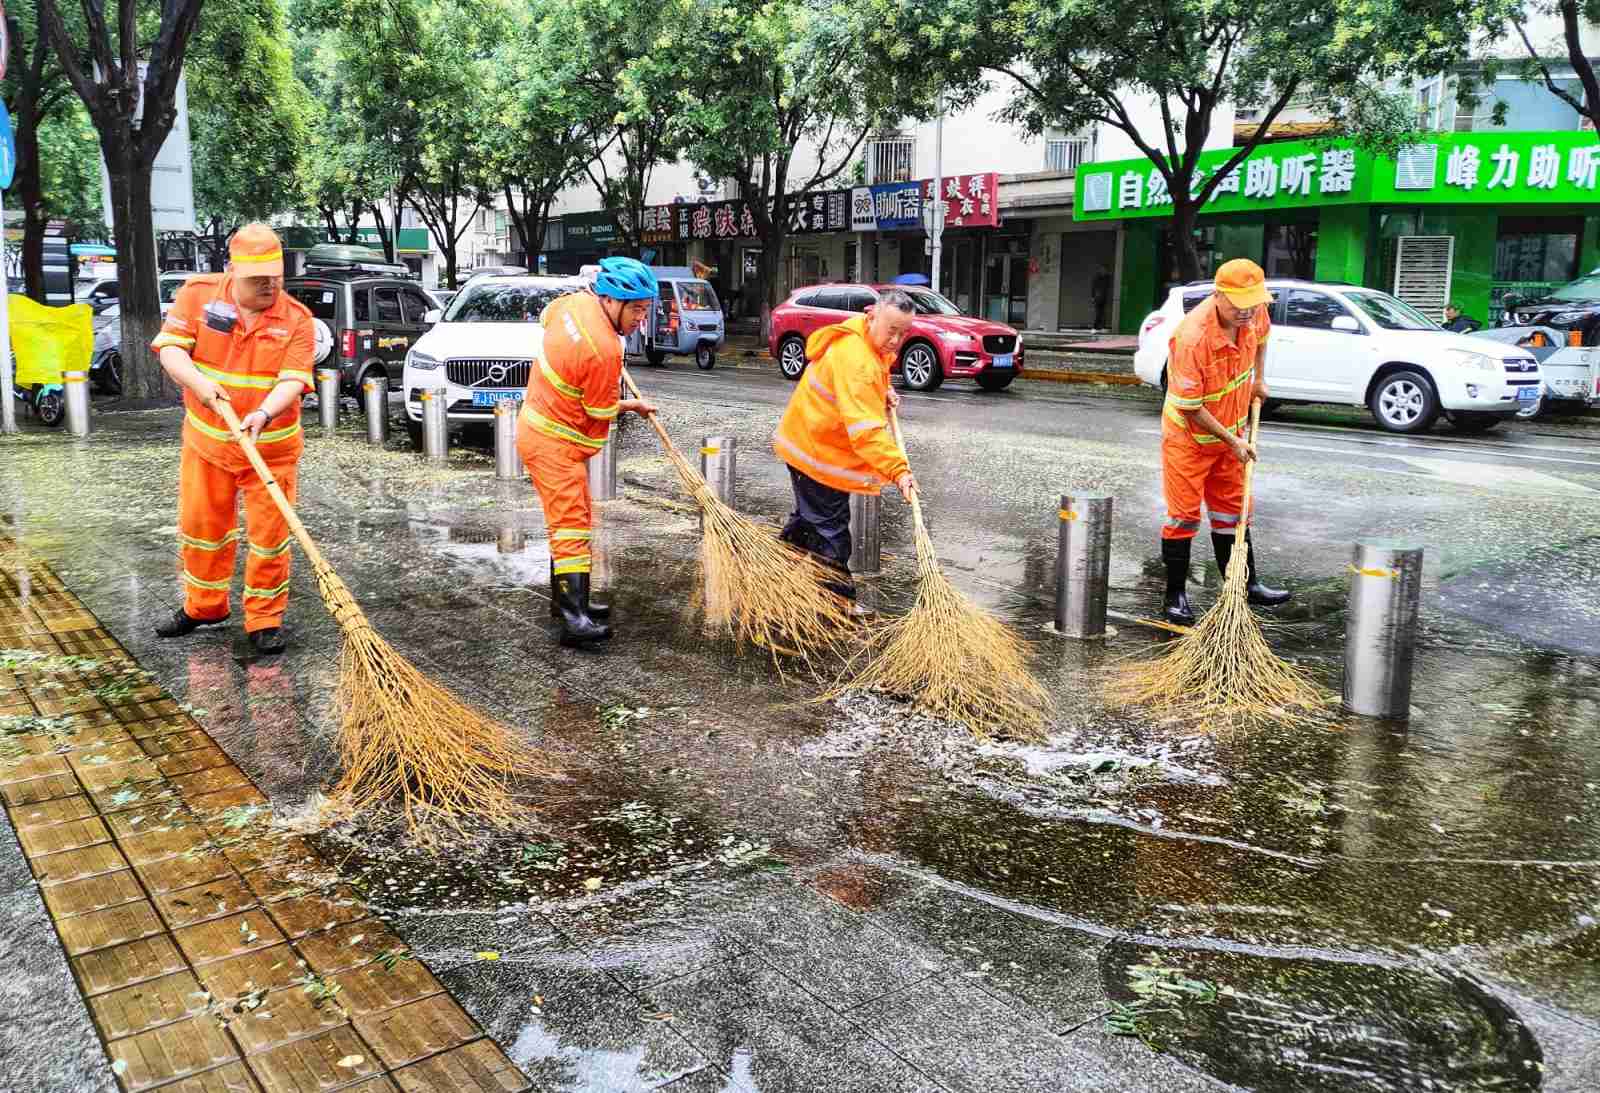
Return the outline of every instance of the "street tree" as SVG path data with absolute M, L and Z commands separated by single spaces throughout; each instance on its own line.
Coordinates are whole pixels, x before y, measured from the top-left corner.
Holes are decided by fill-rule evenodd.
M 1111 5 L 1084 0 L 1017 0 L 1001 6 L 982 0 L 950 0 L 933 7 L 900 0 L 871 0 L 876 14 L 871 37 L 896 66 L 938 67 L 957 88 L 997 78 L 1014 91 L 1000 118 L 1037 135 L 1054 126 L 1071 131 L 1100 125 L 1122 132 L 1151 162 L 1171 203 L 1174 246 L 1180 277 L 1197 278 L 1202 269 L 1194 232 L 1196 218 L 1227 175 L 1264 141 L 1291 102 L 1305 103 L 1332 125 L 1331 133 L 1347 135 L 1376 150 L 1395 147 L 1414 125 L 1407 106 L 1383 90 L 1386 79 L 1444 69 L 1466 54 L 1473 17 L 1466 6 L 1438 0 L 1339 0 L 1286 6 L 1273 0 L 1129 0 Z M 1233 153 L 1219 169 L 1197 179 L 1197 166 L 1222 106 L 1258 107 L 1258 119 L 1233 141 Z M 1135 103 L 1153 102 L 1157 117 L 1144 118 Z
M 692 30 L 705 52 L 720 59 L 684 90 L 676 123 L 687 157 L 713 177 L 732 179 L 748 203 L 761 247 L 760 283 L 763 334 L 779 297 L 779 260 L 791 228 L 794 196 L 826 185 L 850 168 L 870 128 L 881 121 L 931 113 L 937 90 L 930 67 L 908 65 L 897 71 L 886 65 L 869 40 L 869 9 L 859 5 L 821 5 L 805 0 L 735 0 L 707 8 Z
M 1542 83 L 1548 91 L 1588 120 L 1588 125 L 1600 131 L 1600 80 L 1595 59 L 1588 51 L 1600 42 L 1600 0 L 1490 0 L 1484 10 L 1483 26 L 1489 43 L 1514 37 L 1526 54 L 1515 66 L 1524 78 Z M 1462 89 L 1465 98 L 1477 98 L 1480 82 L 1490 82 L 1501 66 L 1492 59 L 1481 71 L 1479 80 L 1465 80 Z M 1578 85 L 1577 93 L 1565 85 L 1568 80 L 1557 72 L 1564 66 L 1569 66 Z
M 94 125 L 108 170 L 124 342 L 124 390 L 130 401 L 172 401 L 176 391 L 147 347 L 161 325 L 152 200 L 152 167 L 176 119 L 176 88 L 204 0 L 163 0 L 158 14 L 152 5 L 142 21 L 139 4 L 130 1 L 117 6 L 115 31 L 107 21 L 106 0 L 81 0 L 83 25 L 69 24 L 59 0 L 38 0 L 58 60 Z

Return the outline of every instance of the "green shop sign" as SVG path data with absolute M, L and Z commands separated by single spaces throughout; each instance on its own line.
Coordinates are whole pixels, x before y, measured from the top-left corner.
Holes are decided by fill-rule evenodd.
M 1275 143 L 1259 147 L 1222 180 L 1203 209 L 1205 213 L 1237 213 L 1354 204 L 1399 204 L 1574 205 L 1595 203 L 1600 196 L 1600 143 L 1591 132 L 1446 133 L 1400 148 L 1396 157 L 1374 156 L 1342 140 Z M 1172 200 L 1164 179 L 1146 158 L 1083 165 L 1076 175 L 1074 217 L 1084 221 L 1170 216 Z M 1232 157 L 1233 149 L 1221 149 L 1201 155 L 1193 187 L 1198 190 Z

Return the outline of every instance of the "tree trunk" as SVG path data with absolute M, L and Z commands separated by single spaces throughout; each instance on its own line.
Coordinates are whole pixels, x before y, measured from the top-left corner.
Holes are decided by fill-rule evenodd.
M 16 132 L 17 158 L 14 187 L 24 214 L 24 233 L 22 253 L 22 264 L 27 296 L 42 304 L 46 302 L 43 262 L 43 245 L 48 219 L 44 206 L 38 140 L 38 118 L 31 95 L 26 98 L 19 92 L 18 125 Z
M 1179 280 L 1184 283 L 1201 279 L 1203 275 L 1200 256 L 1195 237 L 1195 228 L 1199 209 L 1189 197 L 1178 197 L 1177 187 L 1181 185 L 1183 194 L 1187 195 L 1190 185 L 1187 178 L 1174 182 L 1174 198 L 1171 228 L 1174 252 L 1178 267 L 1177 271 Z
M 396 262 L 397 240 L 397 231 L 392 234 L 387 226 L 382 212 L 378 203 L 375 199 L 369 204 L 369 208 L 373 215 L 384 253 L 386 261 L 392 263 Z
M 145 403 L 172 403 L 177 393 L 148 345 L 158 333 L 162 322 L 159 303 L 155 240 L 151 210 L 151 167 L 141 164 L 131 136 L 125 130 L 115 142 L 109 137 L 101 139 L 109 167 L 114 238 L 118 259 L 118 276 L 121 319 L 124 399 Z
M 759 337 L 763 345 L 770 333 L 772 314 L 780 299 L 780 272 L 782 251 L 787 239 L 787 212 L 775 210 L 768 233 L 762 240 L 763 246 L 760 267 L 760 297 L 762 304 L 760 314 Z

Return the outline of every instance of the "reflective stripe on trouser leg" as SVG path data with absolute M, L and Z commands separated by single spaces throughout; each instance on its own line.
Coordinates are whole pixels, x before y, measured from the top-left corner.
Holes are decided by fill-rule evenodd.
M 1216 460 L 1211 471 L 1206 477 L 1203 490 L 1205 504 L 1214 534 L 1235 535 L 1243 512 L 1244 465 L 1228 452 L 1224 457 Z
M 291 534 L 287 524 L 264 485 L 252 469 L 239 472 L 238 483 L 244 494 L 247 536 L 250 546 L 246 559 L 243 600 L 246 632 L 281 626 L 287 603 L 293 550 L 286 549 Z M 297 490 L 297 463 L 268 464 L 291 504 L 295 502 Z
M 217 620 L 229 615 L 229 589 L 235 565 L 238 538 L 235 473 L 208 462 L 193 447 L 183 446 L 180 461 L 179 504 L 180 554 L 185 613 L 194 619 Z
M 518 449 L 540 498 L 549 537 L 553 571 L 556 575 L 591 572 L 590 544 L 593 534 L 592 508 L 588 486 L 586 457 L 571 445 L 531 429 L 518 429 Z

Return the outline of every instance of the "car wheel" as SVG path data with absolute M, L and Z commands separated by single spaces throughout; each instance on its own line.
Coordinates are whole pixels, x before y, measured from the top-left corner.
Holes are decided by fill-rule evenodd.
M 1014 371 L 1002 374 L 993 374 L 989 372 L 982 372 L 976 378 L 977 384 L 983 391 L 996 392 L 1001 391 L 1009 387 L 1015 378 Z
M 668 355 L 662 351 L 648 348 L 645 352 L 646 359 L 651 366 L 660 367 L 664 365 Z
M 405 421 L 408 438 L 413 451 L 421 452 L 424 450 L 423 430 L 421 422 L 411 419 L 408 414 Z
M 1449 420 L 1456 431 L 1465 434 L 1481 434 L 1496 428 L 1502 420 L 1501 416 L 1486 413 L 1454 412 L 1449 415 Z
M 713 369 L 716 363 L 716 355 L 714 347 L 708 344 L 703 344 L 696 348 L 695 362 L 698 369 L 705 371 Z
M 784 338 L 779 346 L 778 365 L 785 378 L 791 381 L 797 381 L 804 372 L 807 365 L 804 342 L 797 336 L 791 335 Z
M 901 370 L 907 386 L 914 391 L 930 391 L 939 387 L 943 380 L 942 368 L 934 349 L 926 343 L 916 341 L 905 350 L 901 358 Z
M 1369 402 L 1369 408 L 1380 426 L 1390 432 L 1410 434 L 1426 432 L 1433 426 L 1440 412 L 1439 400 L 1431 380 L 1421 372 L 1406 370 L 1391 373 L 1380 379 L 1373 389 Z
M 65 418 L 64 405 L 64 396 L 61 391 L 56 390 L 40 394 L 35 402 L 34 409 L 40 421 L 44 424 L 52 427 L 59 426 Z

